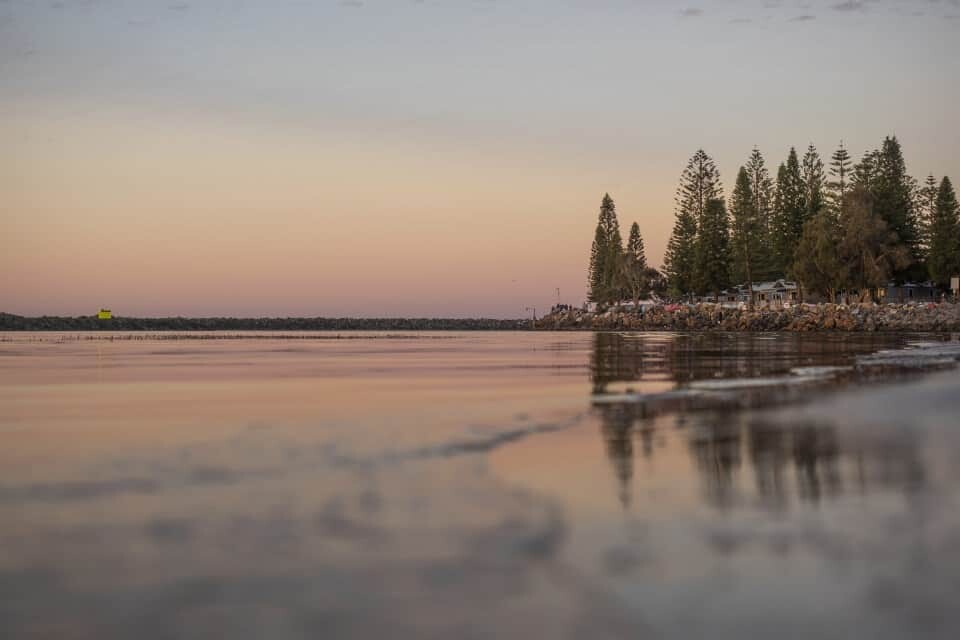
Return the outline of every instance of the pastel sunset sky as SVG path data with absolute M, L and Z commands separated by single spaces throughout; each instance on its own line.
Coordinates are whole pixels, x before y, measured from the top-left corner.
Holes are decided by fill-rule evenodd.
M 121 315 L 240 315 L 520 317 L 557 301 L 579 304 L 585 296 L 586 264 L 603 192 L 614 196 L 624 234 L 634 219 L 640 223 L 650 261 L 659 267 L 671 228 L 676 181 L 689 156 L 701 146 L 717 160 L 726 188 L 755 145 L 762 151 L 773 174 L 792 144 L 801 151 L 812 142 L 827 160 L 842 138 L 856 160 L 890 133 L 899 136 L 911 174 L 960 177 L 960 0 L 692 0 L 688 3 L 633 0 L 59 0 L 0 0 L 0 311 L 24 314 L 92 314 L 102 305 Z

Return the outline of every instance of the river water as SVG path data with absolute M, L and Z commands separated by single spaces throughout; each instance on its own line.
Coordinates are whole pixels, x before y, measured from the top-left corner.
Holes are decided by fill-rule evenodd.
M 960 632 L 960 387 L 957 336 L 515 333 L 387 334 L 0 334 L 0 638 L 956 638 Z

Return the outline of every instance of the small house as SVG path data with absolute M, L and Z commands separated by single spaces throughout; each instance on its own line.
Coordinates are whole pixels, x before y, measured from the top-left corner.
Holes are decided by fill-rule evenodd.
M 753 283 L 753 295 L 755 303 L 759 305 L 774 305 L 786 303 L 795 303 L 799 301 L 799 291 L 796 283 L 782 279 L 773 281 Z M 738 302 L 747 303 L 751 302 L 750 289 L 745 285 L 739 285 L 734 288 L 732 297 Z
M 793 303 L 799 301 L 799 293 L 797 283 L 780 279 L 772 282 L 762 282 L 754 285 L 754 290 L 757 302 L 764 304 L 781 304 L 785 302 L 789 302 Z
M 938 301 L 940 297 L 941 293 L 936 285 L 932 282 L 916 283 L 910 282 L 899 284 L 891 282 L 886 287 L 882 287 L 877 290 L 877 297 L 880 302 L 893 303 L 925 302 Z

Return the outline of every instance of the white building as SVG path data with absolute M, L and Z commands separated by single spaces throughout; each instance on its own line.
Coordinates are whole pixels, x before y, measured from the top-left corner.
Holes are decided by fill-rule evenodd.
M 779 279 L 775 281 L 756 282 L 752 285 L 755 303 L 759 305 L 773 305 L 799 302 L 799 290 L 796 282 Z M 736 287 L 721 294 L 721 300 L 728 302 L 750 303 L 751 297 L 747 285 L 737 285 Z

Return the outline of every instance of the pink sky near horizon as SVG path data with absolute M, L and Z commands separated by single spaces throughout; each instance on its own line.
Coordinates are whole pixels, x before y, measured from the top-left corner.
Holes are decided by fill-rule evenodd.
M 243 8 L 218 2 L 159 12 L 148 3 L 69 3 L 57 10 L 16 1 L 0 8 L 0 181 L 0 311 L 29 315 L 88 315 L 102 306 L 126 316 L 337 316 L 522 317 L 560 301 L 579 305 L 585 297 L 586 269 L 599 203 L 605 191 L 615 198 L 624 238 L 632 221 L 640 223 L 650 262 L 659 267 L 672 225 L 675 183 L 689 156 L 701 146 L 717 159 L 726 188 L 755 144 L 763 151 L 772 175 L 792 144 L 802 151 L 811 140 L 826 159 L 842 137 L 855 158 L 893 132 L 900 137 L 912 174 L 960 177 L 955 150 L 960 138 L 951 110 L 960 90 L 944 81 L 942 62 L 957 52 L 957 21 L 931 15 L 906 22 L 894 10 L 846 14 L 818 5 L 815 19 L 795 22 L 785 10 L 764 9 L 769 19 L 737 24 L 738 1 L 702 4 L 703 12 L 682 17 L 671 2 L 564 7 L 534 1 L 476 9 L 470 3 L 426 6 L 254 3 Z M 883 73 L 854 60 L 845 75 L 823 65 L 866 47 Z M 755 48 L 799 46 L 814 41 L 817 49 L 757 60 Z M 683 81 L 710 54 L 719 69 L 698 79 L 696 88 Z M 892 53 L 875 42 L 893 32 L 904 42 Z M 827 88 L 812 98 L 807 85 L 814 77 Z M 435 11 L 430 22 L 416 11 Z
M 207 124 L 189 136 L 177 122 L 127 123 L 112 117 L 104 121 L 86 116 L 32 131 L 24 122 L 9 136 L 24 139 L 15 167 L 4 166 L 13 176 L 5 206 L 21 213 L 7 221 L 2 288 L 6 311 L 27 314 L 89 314 L 102 305 L 121 315 L 379 315 L 466 316 L 527 316 L 526 307 L 553 303 L 558 286 L 562 300 L 577 303 L 583 298 L 584 270 L 602 191 L 586 191 L 578 182 L 603 182 L 603 175 L 585 176 L 572 162 L 535 167 L 538 158 L 488 148 L 463 159 L 442 143 L 428 148 L 362 148 Z M 656 240 L 668 232 L 669 216 L 636 216 L 652 239 L 651 254 L 662 252 Z M 29 148 L 46 135 L 62 140 L 55 158 Z M 637 208 L 669 210 L 669 195 L 666 203 L 650 203 Z M 631 212 L 624 207 L 623 224 L 628 227 Z

